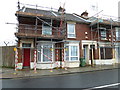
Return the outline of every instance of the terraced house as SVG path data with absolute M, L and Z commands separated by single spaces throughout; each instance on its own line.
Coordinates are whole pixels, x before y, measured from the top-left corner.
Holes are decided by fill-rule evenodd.
M 18 51 L 18 63 L 19 69 L 26 68 L 34 68 L 34 61 L 35 57 L 37 60 L 36 62 L 37 66 L 35 66 L 39 69 L 46 69 L 64 67 L 69 67 L 67 68 L 75 67 L 79 67 L 80 65 L 80 59 L 83 58 L 85 59 L 86 65 L 101 64 L 112 64 L 116 62 L 116 54 L 115 50 L 116 36 L 116 29 L 114 29 L 119 27 L 119 23 L 117 22 L 111 22 L 108 20 L 99 19 L 94 17 L 90 18 L 89 19 L 88 14 L 85 10 L 81 15 L 73 14 L 66 13 L 64 8 L 60 7 L 57 11 L 36 9 L 23 7 L 23 8 L 18 10 L 15 15 L 17 16 L 19 25 L 18 26 L 18 30 L 15 34 L 15 35 L 18 39 L 18 43 L 17 47 Z M 33 53 L 36 49 L 37 53 Z M 38 56 L 34 57 L 34 55 L 35 54 Z

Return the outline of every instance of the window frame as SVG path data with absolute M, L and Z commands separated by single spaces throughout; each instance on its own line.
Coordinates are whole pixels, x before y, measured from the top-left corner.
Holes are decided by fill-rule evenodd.
M 49 21 L 46 21 L 46 23 L 44 22 L 42 23 L 42 35 L 52 35 L 52 20 Z M 44 34 L 43 31 L 46 31 L 45 28 L 49 28 L 50 30 L 49 30 L 50 34 Z M 50 24 L 49 26 L 48 24 Z M 45 24 L 48 23 L 48 24 Z M 51 25 L 51 26 L 50 25 Z
M 51 63 L 51 59 L 50 61 L 43 61 L 43 56 L 44 55 L 40 54 L 41 56 L 40 57 L 41 59 L 39 61 L 39 55 L 38 57 L 39 51 L 37 54 L 38 59 L 37 57 L 37 62 L 40 63 Z M 51 43 L 47 44 L 40 44 L 39 48 L 40 46 L 41 48 L 42 46 L 41 51 L 43 54 L 43 48 L 42 50 L 43 46 L 48 45 L 52 45 L 52 49 L 53 47 L 53 44 L 49 44 Z M 54 61 L 54 57 L 53 59 L 54 55 L 54 51 L 52 50 L 52 62 Z M 51 58 L 51 57 L 50 56 L 50 58 Z
M 64 51 L 65 55 L 65 56 L 64 60 L 68 61 L 74 61 L 72 62 L 77 61 L 79 61 L 79 49 L 79 44 L 67 44 L 64 46 L 69 48 L 68 49 L 69 53 L 68 51 L 69 55 L 67 56 L 66 55 L 66 51 Z M 71 53 L 71 48 L 72 46 L 76 46 L 77 48 L 77 56 L 72 56 Z M 71 60 L 72 57 L 77 57 L 78 59 L 78 60 Z M 66 58 L 68 57 L 68 60 Z
M 120 41 L 120 28 L 117 28 L 116 26 L 116 41 Z
M 22 43 L 22 47 L 25 48 L 31 48 L 32 44 L 30 43 Z
M 108 60 L 113 58 L 112 49 L 111 47 L 100 47 L 100 49 L 101 59 L 103 60 L 105 60 L 103 59 Z M 107 53 L 109 52 L 109 58 L 107 54 Z
M 76 38 L 76 32 L 75 27 L 75 23 L 67 23 L 67 38 Z M 69 25 L 74 25 L 74 32 L 72 33 L 70 33 Z M 75 37 L 71 37 L 70 34 L 73 34 L 74 36 Z
M 107 38 L 107 33 L 106 28 L 100 27 L 99 31 L 100 29 L 100 34 L 101 40 L 106 40 Z M 102 33 L 103 31 L 104 33 L 105 34 Z

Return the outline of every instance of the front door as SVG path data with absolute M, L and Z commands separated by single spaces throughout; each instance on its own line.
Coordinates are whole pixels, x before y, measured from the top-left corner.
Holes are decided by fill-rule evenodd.
M 24 59 L 23 66 L 25 67 L 29 67 L 30 65 L 30 49 L 24 49 Z

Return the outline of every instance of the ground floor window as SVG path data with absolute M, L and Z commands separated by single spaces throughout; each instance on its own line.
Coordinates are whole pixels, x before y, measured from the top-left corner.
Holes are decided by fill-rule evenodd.
M 100 50 L 101 55 L 101 59 L 112 59 L 113 58 L 112 49 L 113 48 L 107 47 L 101 47 Z
M 70 45 L 65 45 L 66 47 L 66 51 L 65 49 L 66 56 L 65 56 L 67 61 L 78 61 L 79 59 L 79 46 L 77 45 L 72 45 L 68 44 Z
M 52 59 L 53 61 L 53 52 L 51 48 L 53 48 L 53 45 L 51 44 L 41 44 L 39 45 L 38 46 L 38 62 L 51 62 Z

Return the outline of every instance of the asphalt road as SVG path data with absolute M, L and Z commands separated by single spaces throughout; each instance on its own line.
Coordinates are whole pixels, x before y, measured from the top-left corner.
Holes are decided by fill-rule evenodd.
M 98 71 L 90 72 L 80 73 L 70 74 L 60 75 L 52 76 L 48 76 L 37 78 L 30 78 L 18 79 L 14 79 L 2 80 L 2 88 L 79 88 L 90 89 L 94 89 L 95 87 L 110 88 L 118 88 L 119 82 L 118 83 L 119 77 L 118 77 L 120 74 L 120 69 L 114 69 L 112 70 L 108 70 Z

